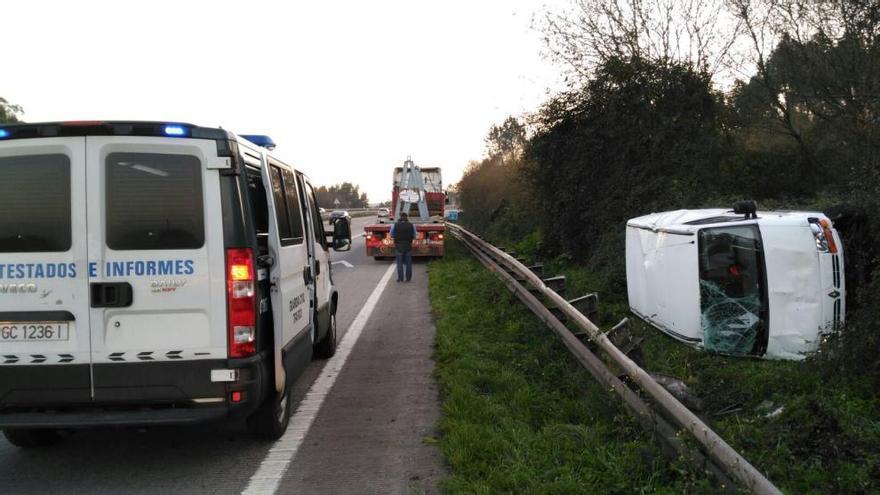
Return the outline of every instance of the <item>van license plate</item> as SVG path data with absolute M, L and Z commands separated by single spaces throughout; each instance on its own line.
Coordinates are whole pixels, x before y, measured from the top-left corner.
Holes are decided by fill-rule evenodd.
M 29 323 L 7 322 L 0 322 L 0 342 L 63 341 L 67 341 L 69 336 L 69 323 L 47 322 L 33 322 Z

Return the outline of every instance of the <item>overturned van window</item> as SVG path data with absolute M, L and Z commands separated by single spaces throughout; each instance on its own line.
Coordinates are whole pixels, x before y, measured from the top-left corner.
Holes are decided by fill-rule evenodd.
M 196 249 L 204 244 L 204 220 L 201 164 L 198 158 L 190 155 L 121 152 L 108 154 L 106 161 L 106 221 L 106 235 L 108 248 L 119 250 Z
M 61 154 L 0 157 L 0 252 L 61 252 L 69 250 L 71 246 L 71 178 L 69 157 Z
M 702 229 L 699 234 L 699 262 L 702 328 L 704 332 L 703 342 L 707 349 L 730 355 L 762 354 L 766 346 L 767 341 L 766 324 L 766 302 L 764 262 L 758 227 L 753 225 Z

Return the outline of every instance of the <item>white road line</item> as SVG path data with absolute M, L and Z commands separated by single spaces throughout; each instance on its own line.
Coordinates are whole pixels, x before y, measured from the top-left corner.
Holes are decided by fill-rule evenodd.
M 246 495 L 274 495 L 287 469 L 294 458 L 322 406 L 324 400 L 329 393 L 377 304 L 394 271 L 394 265 L 391 265 L 381 279 L 352 323 L 339 345 L 336 354 L 325 365 L 320 375 L 312 385 L 291 418 L 288 430 L 271 448 L 242 493 Z
M 348 268 L 354 268 L 354 265 L 349 262 L 345 260 L 339 260 L 341 261 L 336 261 L 332 262 L 333 265 L 340 264 Z

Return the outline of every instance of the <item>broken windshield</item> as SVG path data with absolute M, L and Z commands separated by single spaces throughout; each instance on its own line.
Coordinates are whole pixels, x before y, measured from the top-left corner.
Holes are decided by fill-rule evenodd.
M 701 315 L 704 348 L 729 355 L 762 355 L 766 348 L 767 340 L 765 275 L 763 255 L 758 227 L 754 225 L 709 228 L 699 231 L 699 256 Z

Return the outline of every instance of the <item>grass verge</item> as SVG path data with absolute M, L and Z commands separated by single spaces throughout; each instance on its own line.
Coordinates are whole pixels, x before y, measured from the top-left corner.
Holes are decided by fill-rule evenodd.
M 437 322 L 437 371 L 442 394 L 441 448 L 451 468 L 442 488 L 448 493 L 715 493 L 714 489 L 703 479 L 696 479 L 677 464 L 668 462 L 654 443 L 619 406 L 613 394 L 602 389 L 543 324 L 505 288 L 497 278 L 471 257 L 459 243 L 449 240 L 446 256 L 430 265 L 430 295 Z

